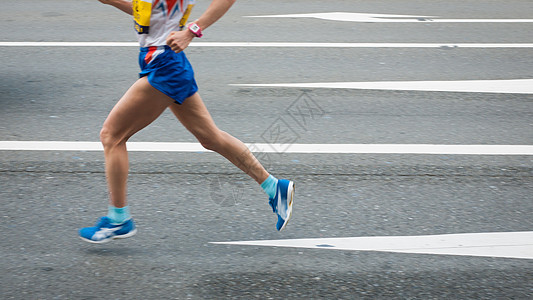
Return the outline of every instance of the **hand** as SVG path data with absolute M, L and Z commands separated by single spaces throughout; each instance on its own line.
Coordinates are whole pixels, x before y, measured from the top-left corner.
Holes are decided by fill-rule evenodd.
M 178 53 L 186 49 L 192 40 L 195 36 L 190 30 L 186 29 L 182 31 L 174 31 L 170 33 L 166 40 L 167 44 L 174 52 Z

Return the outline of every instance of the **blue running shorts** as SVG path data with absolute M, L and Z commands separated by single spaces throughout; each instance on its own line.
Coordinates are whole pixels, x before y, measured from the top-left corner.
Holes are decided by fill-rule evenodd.
M 193 95 L 198 91 L 198 87 L 194 78 L 194 72 L 191 65 L 183 52 L 176 53 L 167 46 L 156 46 L 152 47 L 140 47 L 139 62 L 141 70 L 139 74 L 140 78 L 147 76 L 149 83 L 155 88 L 170 97 L 178 104 L 182 104 L 185 99 Z

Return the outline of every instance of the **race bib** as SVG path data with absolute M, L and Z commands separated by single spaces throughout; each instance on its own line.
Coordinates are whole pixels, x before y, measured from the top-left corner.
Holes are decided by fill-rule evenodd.
M 152 9 L 152 0 L 133 0 L 132 4 L 133 8 L 133 13 L 135 30 L 140 34 L 149 34 L 150 21 Z

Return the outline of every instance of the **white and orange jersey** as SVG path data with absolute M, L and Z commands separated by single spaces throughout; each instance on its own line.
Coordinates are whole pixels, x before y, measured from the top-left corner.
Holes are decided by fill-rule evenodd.
M 195 3 L 195 0 L 133 0 L 133 13 L 135 29 L 137 31 L 139 43 L 141 47 L 159 46 L 166 45 L 166 39 L 171 31 L 177 31 L 183 29 L 188 18 L 191 10 Z

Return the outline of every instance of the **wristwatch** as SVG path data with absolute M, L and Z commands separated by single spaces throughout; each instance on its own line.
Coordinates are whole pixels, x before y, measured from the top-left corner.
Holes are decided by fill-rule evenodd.
M 203 36 L 201 29 L 196 23 L 190 23 L 188 26 L 189 31 L 190 31 L 199 38 Z

